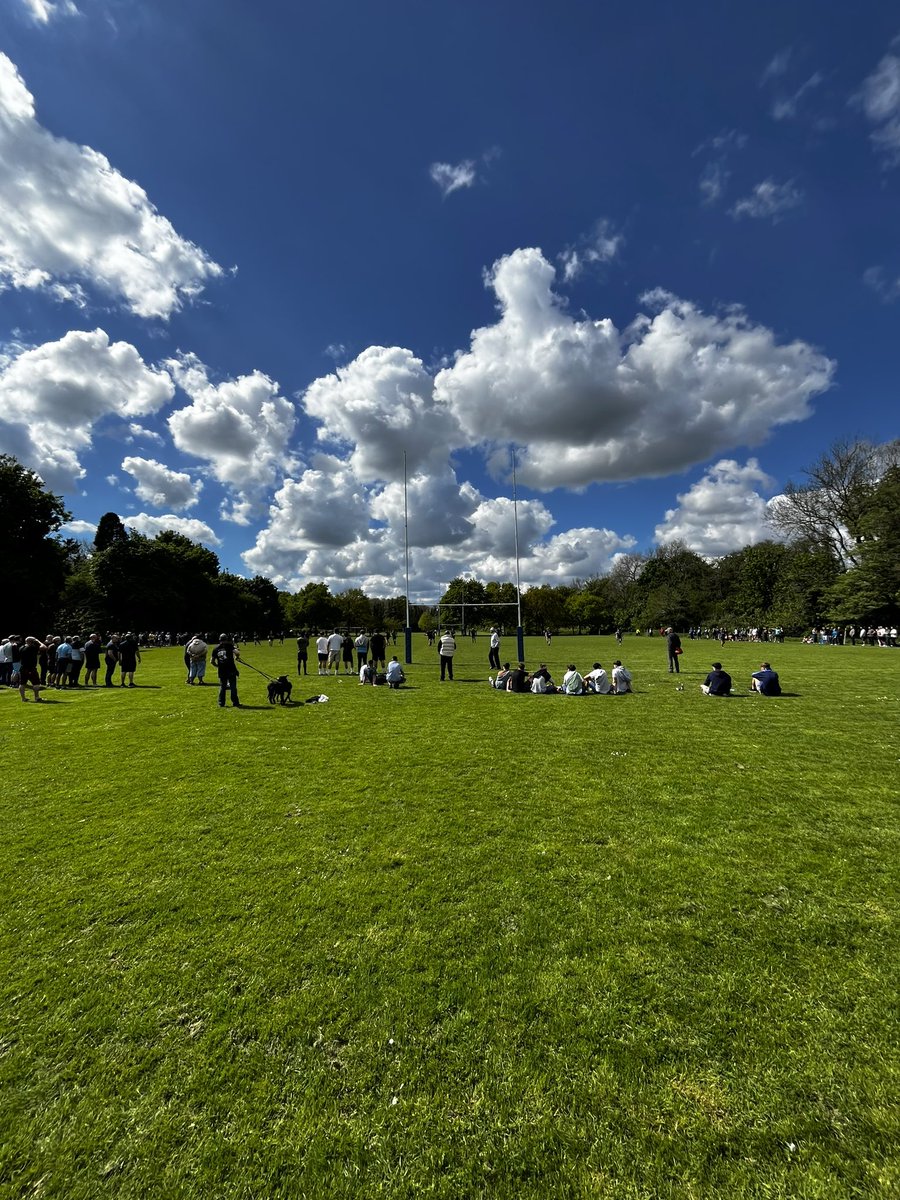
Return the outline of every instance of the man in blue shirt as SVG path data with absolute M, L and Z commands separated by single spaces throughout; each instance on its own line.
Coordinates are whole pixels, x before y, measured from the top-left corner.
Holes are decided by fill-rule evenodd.
M 781 690 L 778 673 L 773 670 L 768 662 L 763 662 L 759 670 L 751 674 L 751 690 L 766 696 L 781 696 Z
M 721 662 L 713 662 L 712 670 L 707 676 L 701 688 L 704 694 L 712 696 L 726 696 L 730 695 L 732 684 L 732 678 L 722 667 Z

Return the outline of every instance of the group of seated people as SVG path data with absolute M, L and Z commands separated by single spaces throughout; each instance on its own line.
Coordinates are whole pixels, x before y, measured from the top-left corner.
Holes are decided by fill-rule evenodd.
M 359 672 L 359 685 L 387 686 L 393 689 L 399 689 L 406 680 L 406 676 L 396 655 L 387 663 L 385 672 L 377 671 L 374 659 L 370 659 L 362 663 Z
M 616 660 L 609 674 L 597 661 L 586 674 L 580 673 L 575 664 L 569 664 L 560 684 L 555 684 L 546 665 L 542 662 L 535 672 L 529 673 L 521 662 L 513 669 L 507 661 L 495 677 L 489 675 L 489 684 L 493 689 L 519 693 L 554 694 L 573 696 L 591 695 L 622 694 L 632 692 L 632 674 L 620 661 Z
M 750 690 L 765 696 L 780 696 L 782 692 L 778 675 L 768 662 L 763 662 L 758 670 L 751 675 Z M 732 691 L 732 678 L 719 662 L 713 662 L 711 671 L 700 686 L 703 693 L 710 696 L 729 696 Z

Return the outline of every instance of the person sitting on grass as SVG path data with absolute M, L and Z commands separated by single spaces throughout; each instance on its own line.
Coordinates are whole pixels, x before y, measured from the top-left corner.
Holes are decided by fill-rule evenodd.
M 507 690 L 507 685 L 511 671 L 510 663 L 506 662 L 498 673 L 495 680 L 493 676 L 489 676 L 489 683 L 492 688 L 503 691 Z
M 782 694 L 779 677 L 768 662 L 763 662 L 759 670 L 751 674 L 750 690 L 766 696 L 778 696 Z
M 506 686 L 507 691 L 517 693 L 527 693 L 530 689 L 530 680 L 525 668 L 525 664 L 521 662 L 510 672 Z
M 580 696 L 584 694 L 584 687 L 583 678 L 576 668 L 575 664 L 570 663 L 563 678 L 560 693 L 569 696 Z
M 712 670 L 701 685 L 701 690 L 705 695 L 714 696 L 729 696 L 732 688 L 732 678 L 722 667 L 721 662 L 713 662 Z
M 395 654 L 387 665 L 386 676 L 388 686 L 393 689 L 399 689 L 402 683 L 404 683 L 406 678 L 401 665 Z
M 600 663 L 596 662 L 593 665 L 592 670 L 585 675 L 584 680 L 586 692 L 602 695 L 609 694 L 611 690 L 611 684 L 607 673 Z
M 360 685 L 374 685 L 375 681 L 375 668 L 373 660 L 368 660 L 363 663 L 359 671 L 359 681 Z
M 545 663 L 541 663 L 539 669 L 532 674 L 531 691 L 534 694 L 554 694 L 557 690 L 553 683 L 551 675 Z
M 632 675 L 630 671 L 622 665 L 621 660 L 615 660 L 612 673 L 612 686 L 613 693 L 618 695 L 632 692 Z

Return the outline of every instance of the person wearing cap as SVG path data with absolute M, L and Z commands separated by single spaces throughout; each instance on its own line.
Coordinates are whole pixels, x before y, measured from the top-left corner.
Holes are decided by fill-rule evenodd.
M 239 651 L 235 648 L 232 638 L 226 633 L 222 633 L 218 643 L 212 651 L 211 662 L 217 669 L 219 680 L 218 706 L 225 708 L 226 692 L 230 692 L 232 707 L 240 707 L 237 689 L 237 681 L 239 674 L 237 667 L 237 663 L 240 659 Z
M 712 669 L 701 686 L 702 691 L 705 695 L 716 696 L 726 696 L 730 695 L 732 684 L 732 678 L 723 668 L 721 662 L 713 662 Z
M 766 696 L 778 696 L 782 694 L 778 675 L 768 662 L 763 662 L 758 671 L 751 674 L 750 690 Z
M 492 627 L 490 631 L 489 648 L 489 667 L 493 669 L 500 670 L 500 636 L 497 627 Z

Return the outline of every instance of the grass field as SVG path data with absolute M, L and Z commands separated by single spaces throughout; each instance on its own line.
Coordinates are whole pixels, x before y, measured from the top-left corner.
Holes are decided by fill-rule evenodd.
M 822 1198 L 900 1196 L 898 897 L 900 650 L 686 643 L 678 692 L 660 640 L 628 637 L 619 655 L 634 672 L 636 695 L 579 699 L 502 695 L 487 688 L 487 642 L 461 643 L 454 684 L 437 682 L 436 655 L 417 634 L 407 690 L 360 688 L 354 680 L 295 679 L 293 646 L 245 647 L 246 659 L 273 675 L 290 669 L 299 701 L 322 690 L 330 703 L 270 709 L 261 676 L 242 670 L 241 709 L 217 709 L 215 688 L 186 688 L 180 650 L 146 651 L 135 689 L 51 694 L 43 707 L 0 691 L 3 960 L 0 996 L 0 1197 L 141 1198 L 394 1197 Z M 612 639 L 528 639 L 529 666 L 544 658 L 558 678 L 571 657 L 583 668 L 618 656 Z M 773 701 L 745 694 L 750 671 L 770 656 L 789 695 Z M 724 701 L 701 697 L 697 685 L 720 655 L 743 694 Z

